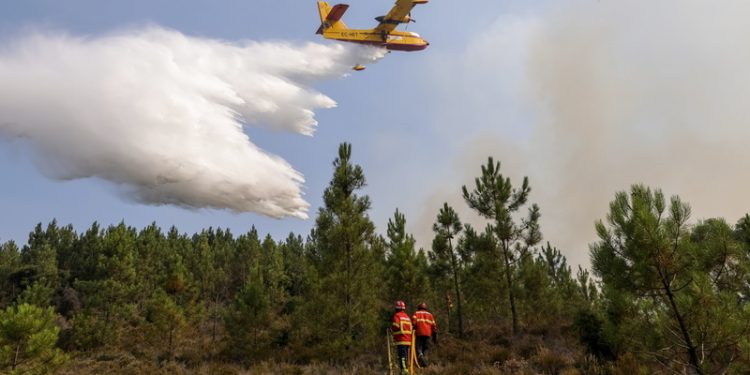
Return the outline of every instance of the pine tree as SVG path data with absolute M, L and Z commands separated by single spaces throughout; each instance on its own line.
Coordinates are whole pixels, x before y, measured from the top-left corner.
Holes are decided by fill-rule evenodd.
M 170 257 L 167 253 L 166 239 L 155 222 L 138 232 L 136 240 L 135 265 L 139 293 L 143 292 L 147 293 L 138 297 L 140 299 L 145 299 L 149 298 L 149 294 L 157 288 L 164 288 L 167 284 L 165 268 L 169 266 L 164 262 Z
M 268 335 L 272 318 L 270 298 L 263 283 L 261 275 L 252 275 L 225 313 L 224 319 L 227 330 L 227 341 L 226 350 L 234 360 L 247 361 L 259 358 L 269 346 L 270 342 Z
M 734 231 L 735 239 L 744 245 L 745 250 L 747 255 L 745 258 L 750 263 L 750 214 L 746 214 L 744 217 L 739 220 L 735 226 Z M 750 302 L 750 283 L 745 283 L 745 289 L 743 293 L 745 297 L 744 302 L 746 303 Z M 750 342 L 748 342 L 748 346 L 747 350 L 750 351 Z
M 180 330 L 185 323 L 184 311 L 163 289 L 156 289 L 146 304 L 145 319 L 149 326 L 151 333 L 151 339 L 155 347 L 164 351 L 161 357 L 170 361 L 174 359 L 175 351 L 179 338 Z
M 685 287 L 684 283 L 688 280 L 683 273 L 689 261 L 682 245 L 687 230 L 686 225 L 690 211 L 688 207 L 677 198 L 673 198 L 668 217 L 663 217 L 666 207 L 663 194 L 658 190 L 654 192 L 642 186 L 633 186 L 629 197 L 625 192 L 618 193 L 615 199 L 610 205 L 610 212 L 607 219 L 610 228 L 600 221 L 595 224 L 600 241 L 591 246 L 591 255 L 594 272 L 601 278 L 604 284 L 616 291 L 631 293 L 635 295 L 653 293 L 664 300 L 671 316 L 678 325 L 679 336 L 686 350 L 690 366 L 694 372 L 702 374 L 694 339 L 685 322 L 685 312 L 678 306 L 675 293 Z
M 60 330 L 55 324 L 55 315 L 52 308 L 45 309 L 32 305 L 23 304 L 16 306 L 12 306 L 0 312 L 0 372 L 11 375 L 32 374 L 50 374 L 67 360 L 67 356 L 55 346 Z
M 231 284 L 235 288 L 234 292 L 239 292 L 250 278 L 252 272 L 259 272 L 259 266 L 262 257 L 261 242 L 257 229 L 253 226 L 248 232 L 239 236 L 235 242 L 234 259 L 231 265 L 230 271 L 231 279 Z
M 719 373 L 725 371 L 732 373 L 746 372 L 748 368 L 744 367 L 742 372 L 737 365 L 741 360 L 734 354 L 746 351 L 750 332 L 750 309 L 747 309 L 748 281 L 750 277 L 750 264 L 744 244 L 736 238 L 733 228 L 723 219 L 707 219 L 695 226 L 690 233 L 690 251 L 692 260 L 690 269 L 690 277 L 694 280 L 680 301 L 685 308 L 689 326 L 696 334 L 696 345 L 700 348 L 701 364 L 707 373 Z
M 59 244 L 57 223 L 53 221 L 48 225 L 46 230 L 42 229 L 41 223 L 37 224 L 34 231 L 30 233 L 27 245 L 23 247 L 21 254 L 22 262 L 28 272 L 28 276 L 25 281 L 26 287 L 19 297 L 19 302 L 34 304 L 41 306 L 50 306 L 52 302 L 52 297 L 59 284 L 57 248 Z
M 290 298 L 286 311 L 291 313 L 301 301 L 300 300 L 310 291 L 309 278 L 310 271 L 309 262 L 305 255 L 305 244 L 301 236 L 290 233 L 286 240 L 280 244 L 280 251 L 283 264 L 284 273 L 287 277 L 286 290 L 285 294 Z
M 80 280 L 75 283 L 75 289 L 85 296 L 83 311 L 73 319 L 78 323 L 74 328 L 74 340 L 86 346 L 91 345 L 95 346 L 105 343 L 117 343 L 129 329 L 126 322 L 138 315 L 138 277 L 136 265 L 136 245 L 137 233 L 136 229 L 121 223 L 115 226 L 111 226 L 102 234 L 90 233 L 91 236 L 102 236 L 98 239 L 89 238 L 96 245 L 95 262 L 92 275 L 88 275 L 86 280 Z
M 290 233 L 286 240 L 278 244 L 278 250 L 282 263 L 282 269 L 285 281 L 283 290 L 284 300 L 277 313 L 278 331 L 275 338 L 277 344 L 290 350 L 294 351 L 304 345 L 297 341 L 301 336 L 301 328 L 306 326 L 308 316 L 304 315 L 304 307 L 306 299 L 312 295 L 315 271 L 311 266 L 305 253 L 305 243 L 301 236 Z M 300 345 L 295 348 L 294 344 Z
M 9 241 L 0 245 L 0 309 L 11 303 L 16 297 L 18 292 L 16 283 L 12 279 L 11 277 L 21 265 L 21 258 L 19 250 L 17 246 L 13 241 Z
M 29 239 L 27 244 L 22 250 L 22 259 L 23 263 L 32 267 L 35 272 L 35 281 L 54 289 L 57 285 L 58 280 L 57 255 L 55 244 L 57 228 L 56 222 L 54 221 L 48 225 L 46 232 L 42 227 L 41 223 L 37 224 L 33 232 L 29 233 Z
M 224 304 L 230 298 L 231 290 L 231 274 L 224 270 L 231 270 L 230 262 L 232 258 L 230 249 L 235 246 L 229 233 L 219 230 L 215 231 L 212 227 L 193 236 L 193 251 L 188 262 L 200 291 L 201 302 L 207 310 L 208 330 L 210 334 L 210 346 L 206 349 L 211 351 L 212 356 L 220 338 L 220 330 Z
M 103 250 L 103 236 L 102 231 L 98 223 L 94 222 L 88 230 L 80 235 L 76 244 L 74 252 L 67 259 L 65 264 L 70 264 L 70 278 L 75 281 L 92 280 L 97 279 L 97 271 L 98 259 Z
M 453 281 L 453 290 L 456 296 L 459 331 L 459 336 L 463 338 L 464 334 L 463 314 L 461 292 L 461 280 L 460 275 L 463 267 L 455 248 L 454 249 L 453 241 L 463 229 L 462 224 L 456 212 L 445 202 L 437 216 L 436 222 L 432 225 L 436 236 L 433 241 L 432 249 L 435 256 L 435 263 L 447 265 L 444 269 L 449 270 Z
M 273 238 L 269 234 L 264 239 L 261 245 L 262 256 L 261 261 L 261 276 L 264 284 L 264 288 L 269 297 L 270 302 L 276 312 L 280 311 L 287 301 L 286 288 L 289 279 L 284 271 L 284 261 L 282 258 L 282 254 Z
M 396 210 L 393 218 L 388 220 L 387 229 L 387 244 L 388 254 L 386 260 L 386 273 L 388 277 L 388 300 L 405 300 L 408 306 L 414 306 L 428 296 L 430 288 L 427 276 L 426 264 L 420 261 L 419 255 L 415 250 L 415 240 L 412 235 L 406 233 L 406 219 L 402 213 Z
M 492 221 L 493 231 L 496 237 L 504 269 L 502 271 L 505 280 L 508 300 L 511 310 L 513 334 L 517 334 L 519 325 L 516 302 L 516 288 L 515 281 L 517 264 L 527 255 L 529 250 L 541 241 L 541 234 L 539 230 L 538 220 L 540 216 L 538 205 L 534 204 L 529 207 L 527 217 L 517 223 L 512 216 L 521 209 L 526 203 L 531 190 L 526 176 L 520 189 L 514 189 L 509 178 L 504 177 L 500 172 L 500 162 L 495 162 L 490 156 L 487 165 L 481 167 L 481 176 L 475 179 L 475 188 L 470 192 L 465 185 L 462 189 L 464 199 L 468 205 L 482 216 Z
M 498 304 L 498 300 L 503 300 L 506 294 L 504 284 L 497 282 L 497 271 L 502 266 L 497 255 L 497 243 L 491 227 L 487 226 L 484 231 L 478 232 L 470 225 L 466 224 L 464 228 L 464 235 L 459 241 L 458 252 L 461 256 L 462 262 L 465 266 L 464 275 L 462 286 L 463 290 L 462 296 L 465 301 L 473 301 L 464 305 L 467 314 L 471 314 L 474 319 L 480 319 L 484 321 L 497 321 L 497 317 L 508 311 L 501 308 L 502 304 Z
M 176 300 L 179 304 L 183 304 L 186 297 L 196 292 L 188 289 L 193 283 L 192 276 L 188 269 L 188 265 L 186 259 L 191 251 L 191 243 L 187 235 L 180 234 L 174 226 L 166 233 L 166 240 L 163 263 L 163 275 L 161 275 L 165 283 L 162 286 L 167 293 L 174 296 Z
M 560 250 L 547 243 L 546 245 L 540 248 L 534 261 L 523 261 L 520 276 L 525 290 L 531 289 L 527 273 L 528 268 L 542 270 L 544 274 L 537 276 L 538 286 L 537 296 L 525 296 L 524 300 L 527 310 L 534 312 L 545 312 L 536 318 L 537 321 L 546 322 L 554 326 L 558 326 L 570 321 L 578 308 L 583 305 L 585 301 L 578 288 L 576 280 L 572 277 L 572 271 Z
M 374 226 L 366 213 L 370 208 L 370 197 L 356 195 L 357 191 L 365 187 L 366 183 L 362 168 L 351 163 L 351 144 L 340 144 L 338 155 L 333 164 L 334 170 L 333 178 L 324 193 L 324 207 L 320 208 L 315 227 L 311 235 L 314 248 L 313 258 L 320 278 L 320 288 L 315 298 L 317 327 L 316 333 L 333 358 L 339 359 L 356 346 L 360 350 L 364 349 L 362 343 L 372 343 L 375 337 L 378 325 L 378 298 L 382 277 L 379 265 L 382 261 L 372 246 L 375 241 Z
M 74 280 L 72 277 L 72 270 L 76 267 L 75 262 L 75 257 L 78 244 L 78 235 L 72 225 L 68 225 L 60 227 L 56 226 L 56 222 L 54 220 L 53 223 L 49 224 L 46 232 L 49 244 L 55 249 L 57 262 L 58 284 L 56 288 L 59 292 L 61 288 L 70 287 Z
M 703 351 L 706 337 L 698 332 L 699 325 L 695 315 L 697 304 L 705 305 L 713 293 L 707 289 L 705 274 L 706 269 L 697 262 L 697 253 L 689 241 L 690 230 L 687 224 L 691 209 L 676 196 L 672 197 L 668 207 L 662 192 L 639 185 L 634 185 L 629 194 L 623 192 L 617 193 L 615 199 L 610 205 L 610 212 L 607 218 L 607 225 L 600 221 L 596 225 L 599 241 L 591 246 L 592 265 L 595 273 L 601 277 L 609 298 L 618 297 L 621 305 L 627 307 L 617 309 L 626 312 L 628 304 L 639 311 L 650 311 L 651 317 L 640 325 L 657 323 L 651 333 L 643 336 L 653 338 L 653 352 L 665 353 L 664 344 L 658 345 L 658 341 L 664 341 L 681 357 L 664 359 L 678 363 L 686 356 L 689 372 L 699 374 L 706 374 L 706 367 L 699 350 Z
M 745 216 L 738 221 L 735 227 L 735 235 L 736 239 L 744 243 L 750 255 L 750 214 L 746 214 Z
M 595 304 L 599 297 L 599 293 L 595 283 L 593 279 L 592 279 L 588 270 L 579 265 L 576 276 L 576 286 L 582 298 L 590 304 Z

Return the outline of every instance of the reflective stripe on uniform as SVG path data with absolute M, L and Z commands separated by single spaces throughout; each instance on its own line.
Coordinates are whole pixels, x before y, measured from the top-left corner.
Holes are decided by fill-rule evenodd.
M 411 321 L 407 319 L 402 319 L 400 322 L 400 327 L 399 325 L 400 331 L 404 334 L 411 334 L 413 330 L 413 328 L 411 325 Z M 406 329 L 404 328 L 404 324 L 405 322 L 409 324 L 409 329 Z
M 422 311 L 418 311 L 414 314 L 414 318 L 417 323 L 427 323 L 432 325 L 436 325 L 435 324 L 434 318 L 433 318 L 431 313 Z
M 434 320 L 428 319 L 416 319 L 416 322 L 421 323 L 419 322 L 426 323 L 435 324 Z

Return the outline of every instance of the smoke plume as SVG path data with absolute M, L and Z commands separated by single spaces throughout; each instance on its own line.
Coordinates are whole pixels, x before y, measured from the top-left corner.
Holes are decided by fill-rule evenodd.
M 548 170 L 554 170 L 554 182 L 538 190 L 552 188 L 549 205 L 554 219 L 547 227 L 563 226 L 570 227 L 556 233 L 560 240 L 569 243 L 593 237 L 592 222 L 598 218 L 603 219 L 615 191 L 627 189 L 630 184 L 640 183 L 663 188 L 666 194 L 678 194 L 693 205 L 696 219 L 719 215 L 733 222 L 750 209 L 746 188 L 750 185 L 750 171 L 747 167 L 747 150 L 750 89 L 750 25 L 744 16 L 750 9 L 750 3 L 739 1 L 712 3 L 695 0 L 680 2 L 579 2 L 554 12 L 532 40 L 529 71 L 535 97 L 548 113 L 540 120 L 536 138 L 545 146 Z
M 626 190 L 635 182 L 662 188 L 667 195 L 678 194 L 693 206 L 693 220 L 719 216 L 733 222 L 750 210 L 748 154 L 750 107 L 750 25 L 747 21 L 750 3 L 739 1 L 708 2 L 696 0 L 676 1 L 573 1 L 560 3 L 533 16 L 505 17 L 467 48 L 470 59 L 463 63 L 466 76 L 457 76 L 458 82 L 481 78 L 486 86 L 503 87 L 492 107 L 478 108 L 486 134 L 491 120 L 496 142 L 493 147 L 486 147 L 488 135 L 466 140 L 468 155 L 461 155 L 460 176 L 475 177 L 489 154 L 504 162 L 504 172 L 520 182 L 520 176 L 529 175 L 532 188 L 531 201 L 540 203 L 544 238 L 562 249 L 573 263 L 588 264 L 587 244 L 595 240 L 594 221 L 607 218 L 608 205 L 616 191 Z M 481 101 L 471 96 L 465 96 L 468 103 Z M 455 205 L 465 206 L 458 196 Z M 508 76 L 521 77 L 520 84 Z
M 188 36 L 156 26 L 98 37 L 88 38 L 44 32 L 35 33 L 0 44 L 0 136 L 12 139 L 20 138 L 28 146 L 39 169 L 50 178 L 65 180 L 95 177 L 116 184 L 127 197 L 141 203 L 177 205 L 192 208 L 210 207 L 243 212 L 250 211 L 274 217 L 306 217 L 308 205 L 302 196 L 303 177 L 281 158 L 268 153 L 254 145 L 242 129 L 248 124 L 312 136 L 316 124 L 313 111 L 337 105 L 332 99 L 311 88 L 318 81 L 341 77 L 357 63 L 375 61 L 384 53 L 376 49 L 337 45 L 244 42 L 236 43 Z

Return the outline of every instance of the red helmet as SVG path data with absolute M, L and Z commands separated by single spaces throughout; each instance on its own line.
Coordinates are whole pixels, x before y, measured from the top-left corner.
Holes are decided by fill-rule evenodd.
M 418 305 L 418 309 L 421 309 L 426 310 L 427 308 L 427 304 L 423 302 Z
M 406 306 L 404 302 L 399 300 L 395 302 L 394 306 L 396 310 L 405 310 L 406 308 Z

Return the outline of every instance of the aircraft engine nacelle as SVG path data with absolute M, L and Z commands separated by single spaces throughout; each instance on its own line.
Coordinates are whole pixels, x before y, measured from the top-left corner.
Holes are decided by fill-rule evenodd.
M 385 16 L 374 17 L 376 18 L 374 19 L 380 23 L 399 24 L 404 24 L 412 22 L 417 22 L 409 16 L 408 15 L 403 18 L 403 19 L 399 20 L 387 19 L 386 21 Z

